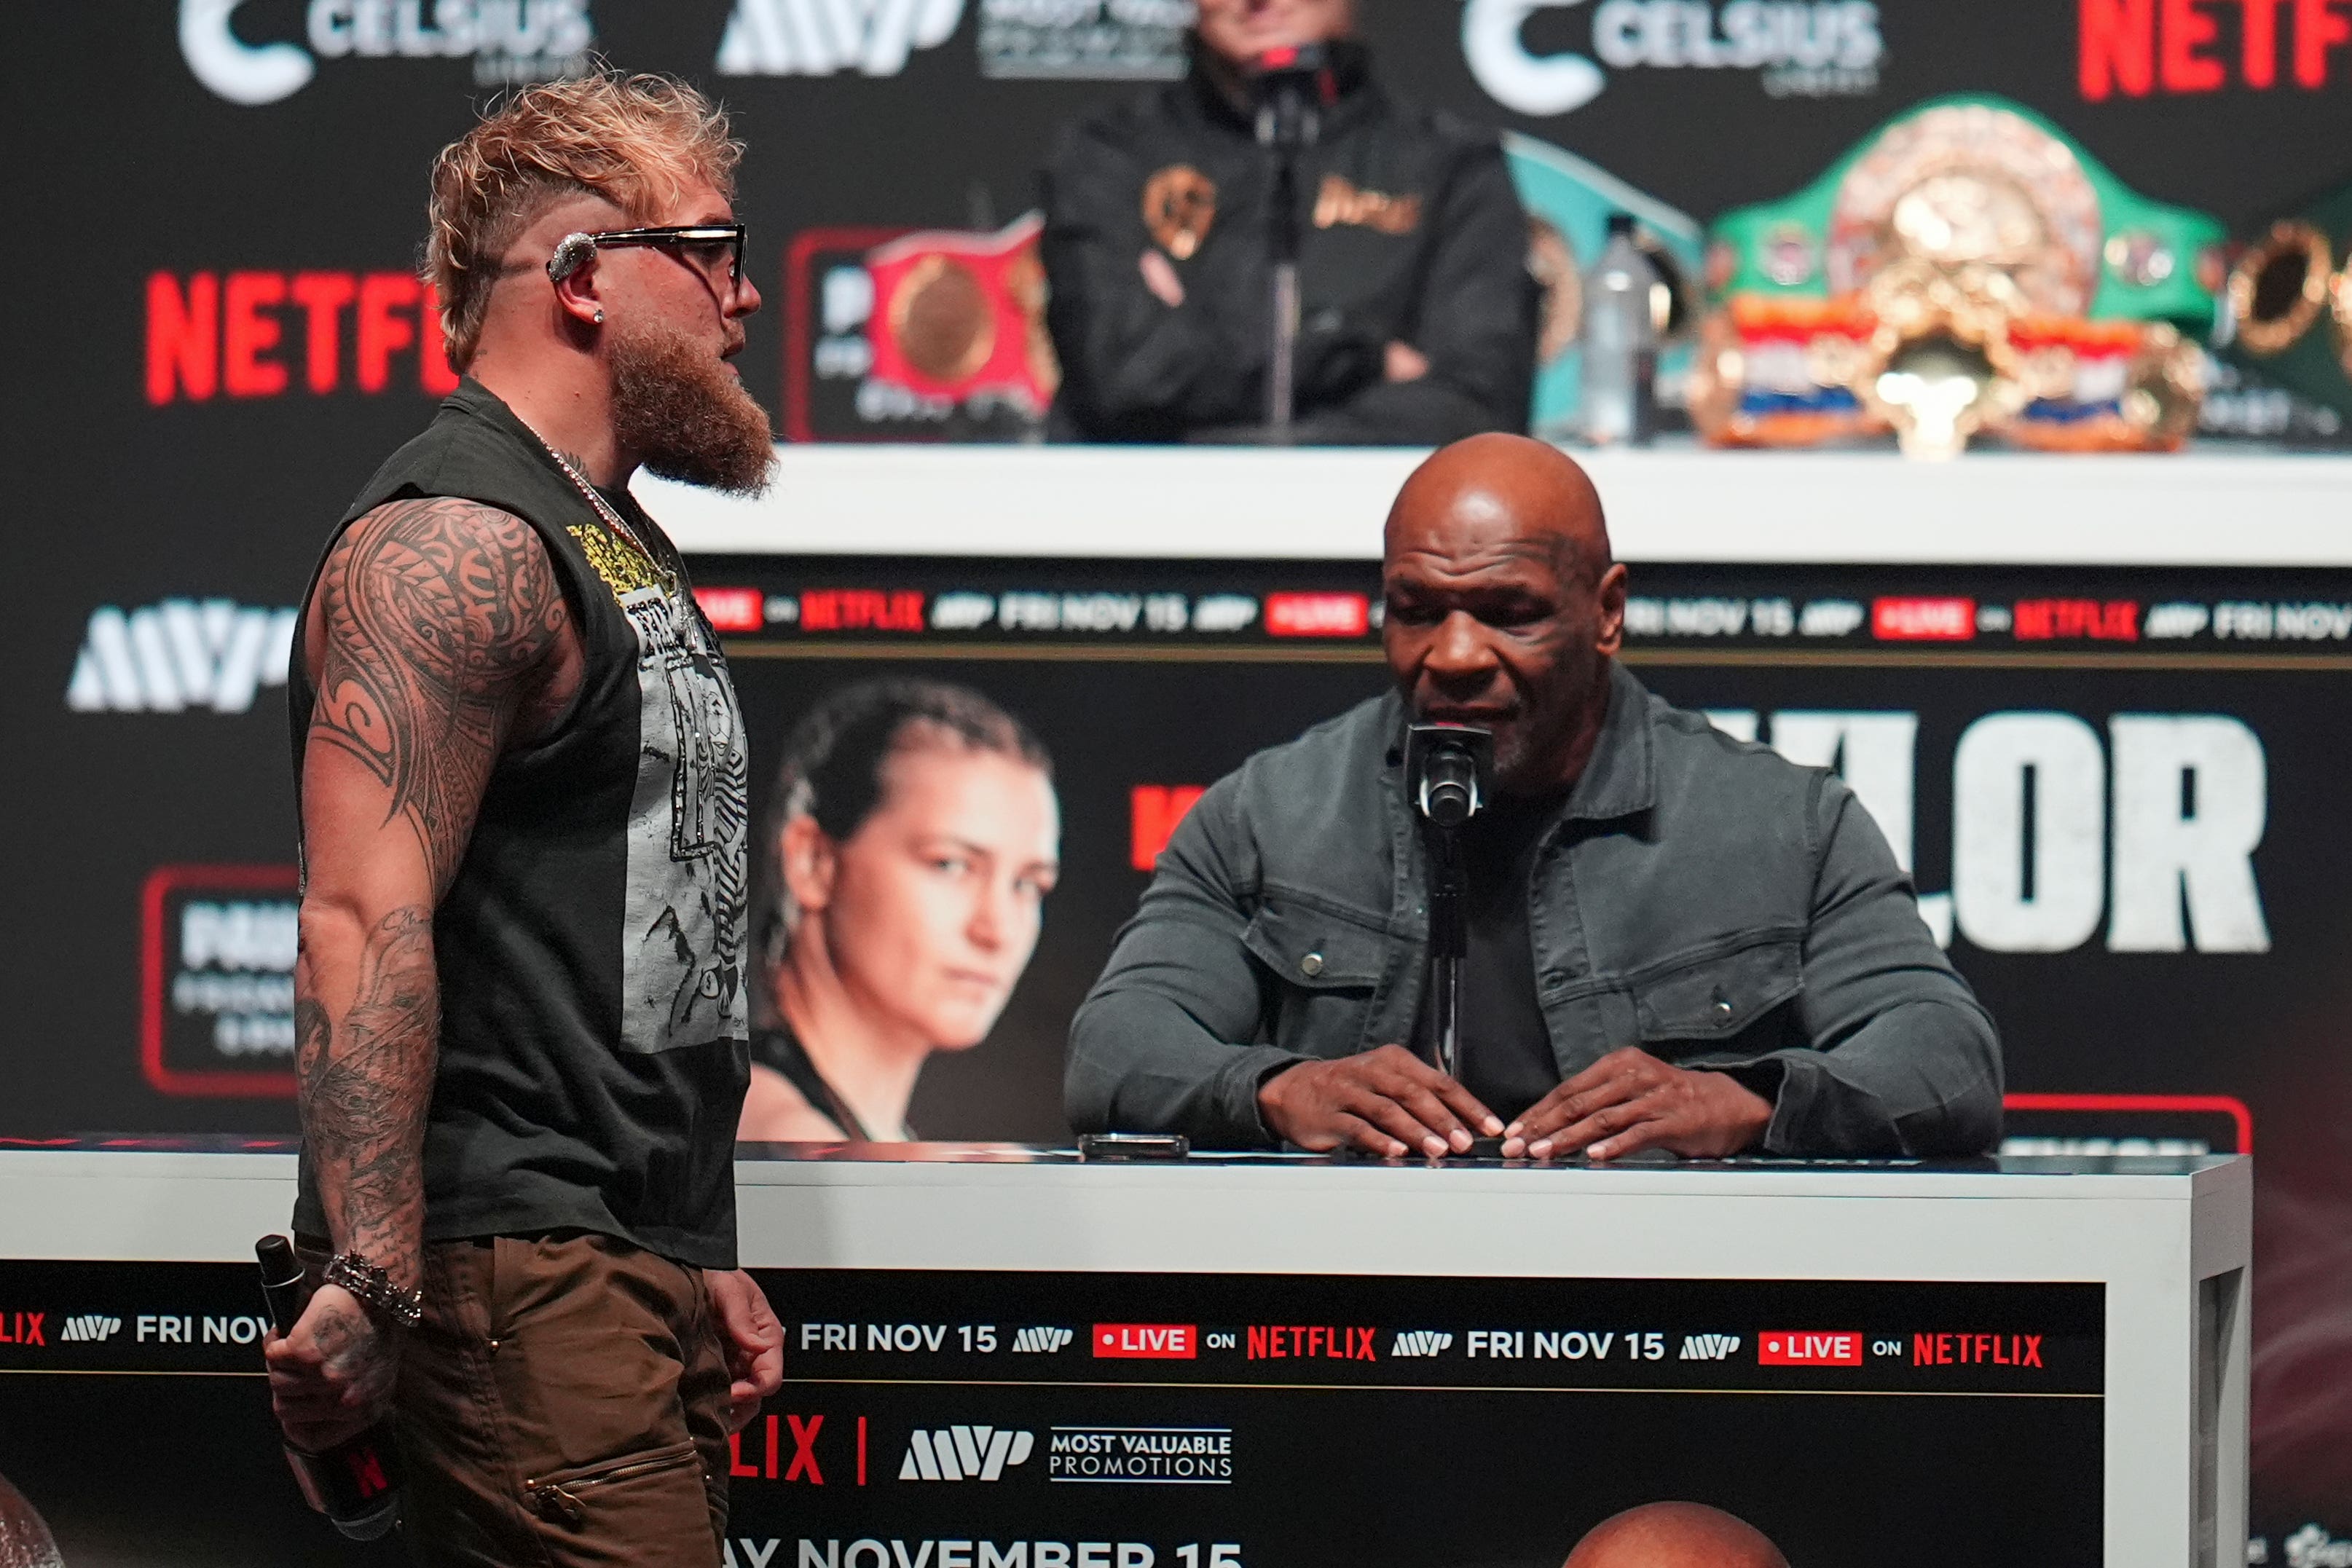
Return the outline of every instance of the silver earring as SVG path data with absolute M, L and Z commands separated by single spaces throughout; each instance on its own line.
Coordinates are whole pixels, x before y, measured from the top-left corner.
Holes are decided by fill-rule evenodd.
M 599 308 L 594 313 L 593 319 L 595 324 L 602 325 L 604 320 L 604 312 Z

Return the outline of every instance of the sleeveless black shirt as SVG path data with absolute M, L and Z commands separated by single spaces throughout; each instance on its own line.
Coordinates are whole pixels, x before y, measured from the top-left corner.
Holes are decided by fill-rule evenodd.
M 579 628 L 585 657 L 580 692 L 551 730 L 498 758 L 467 851 L 434 918 L 442 1030 L 423 1155 L 427 1240 L 579 1229 L 610 1234 L 693 1267 L 736 1266 L 733 1142 L 748 1076 L 745 946 L 748 768 L 740 712 L 716 636 L 692 600 L 673 546 L 625 491 L 604 497 L 677 576 L 673 593 L 641 551 L 609 529 L 536 437 L 493 393 L 468 379 L 366 486 L 335 533 L 386 500 L 431 496 L 468 498 L 524 518 L 541 538 Z M 289 673 L 293 749 L 298 780 L 315 695 L 299 657 Z M 296 1226 L 326 1234 L 305 1149 Z

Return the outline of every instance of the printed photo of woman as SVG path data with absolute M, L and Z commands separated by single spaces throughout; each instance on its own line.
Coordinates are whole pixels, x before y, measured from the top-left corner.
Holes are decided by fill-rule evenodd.
M 737 1134 L 741 1141 L 912 1141 L 907 1111 L 929 1053 L 971 1049 L 986 1038 L 1028 964 L 1041 931 L 1044 902 L 1058 876 L 1060 820 L 1049 755 L 1021 722 L 977 692 L 935 682 L 896 679 L 862 682 L 830 695 L 791 732 L 754 850 L 752 921 L 757 966 L 751 1082 Z

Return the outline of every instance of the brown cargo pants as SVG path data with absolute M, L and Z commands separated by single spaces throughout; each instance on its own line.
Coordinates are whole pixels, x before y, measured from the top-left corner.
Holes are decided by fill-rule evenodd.
M 394 1415 L 405 1475 L 402 1534 L 425 1568 L 717 1568 L 727 1516 L 729 1367 L 701 1272 L 599 1234 L 432 1242 L 425 1248 L 425 1321 L 403 1343 Z

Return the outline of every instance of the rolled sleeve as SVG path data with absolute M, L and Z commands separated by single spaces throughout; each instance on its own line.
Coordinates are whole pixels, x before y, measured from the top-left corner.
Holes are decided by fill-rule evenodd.
M 2002 1066 L 1999 1039 L 1991 1019 L 1936 944 L 1918 911 L 1915 891 L 1866 810 L 1839 779 L 1822 776 L 1811 813 L 1822 847 L 1802 960 L 1800 1019 L 1811 1047 L 1771 1052 L 1738 1074 L 1753 1087 L 1769 1088 L 1775 1112 L 1763 1140 L 1766 1152 L 1800 1155 L 1969 1155 L 1992 1151 L 2000 1134 Z
M 1066 1114 L 1076 1131 L 1183 1132 L 1203 1148 L 1264 1147 L 1276 1142 L 1259 1117 L 1256 1094 L 1265 1079 L 1304 1058 L 1272 1046 L 1256 1044 L 1265 1008 L 1262 973 L 1243 945 L 1257 877 L 1244 831 L 1235 819 L 1231 783 L 1211 789 L 1179 825 L 1133 919 L 1121 930 L 1103 974 L 1072 1021 L 1065 1080 Z

